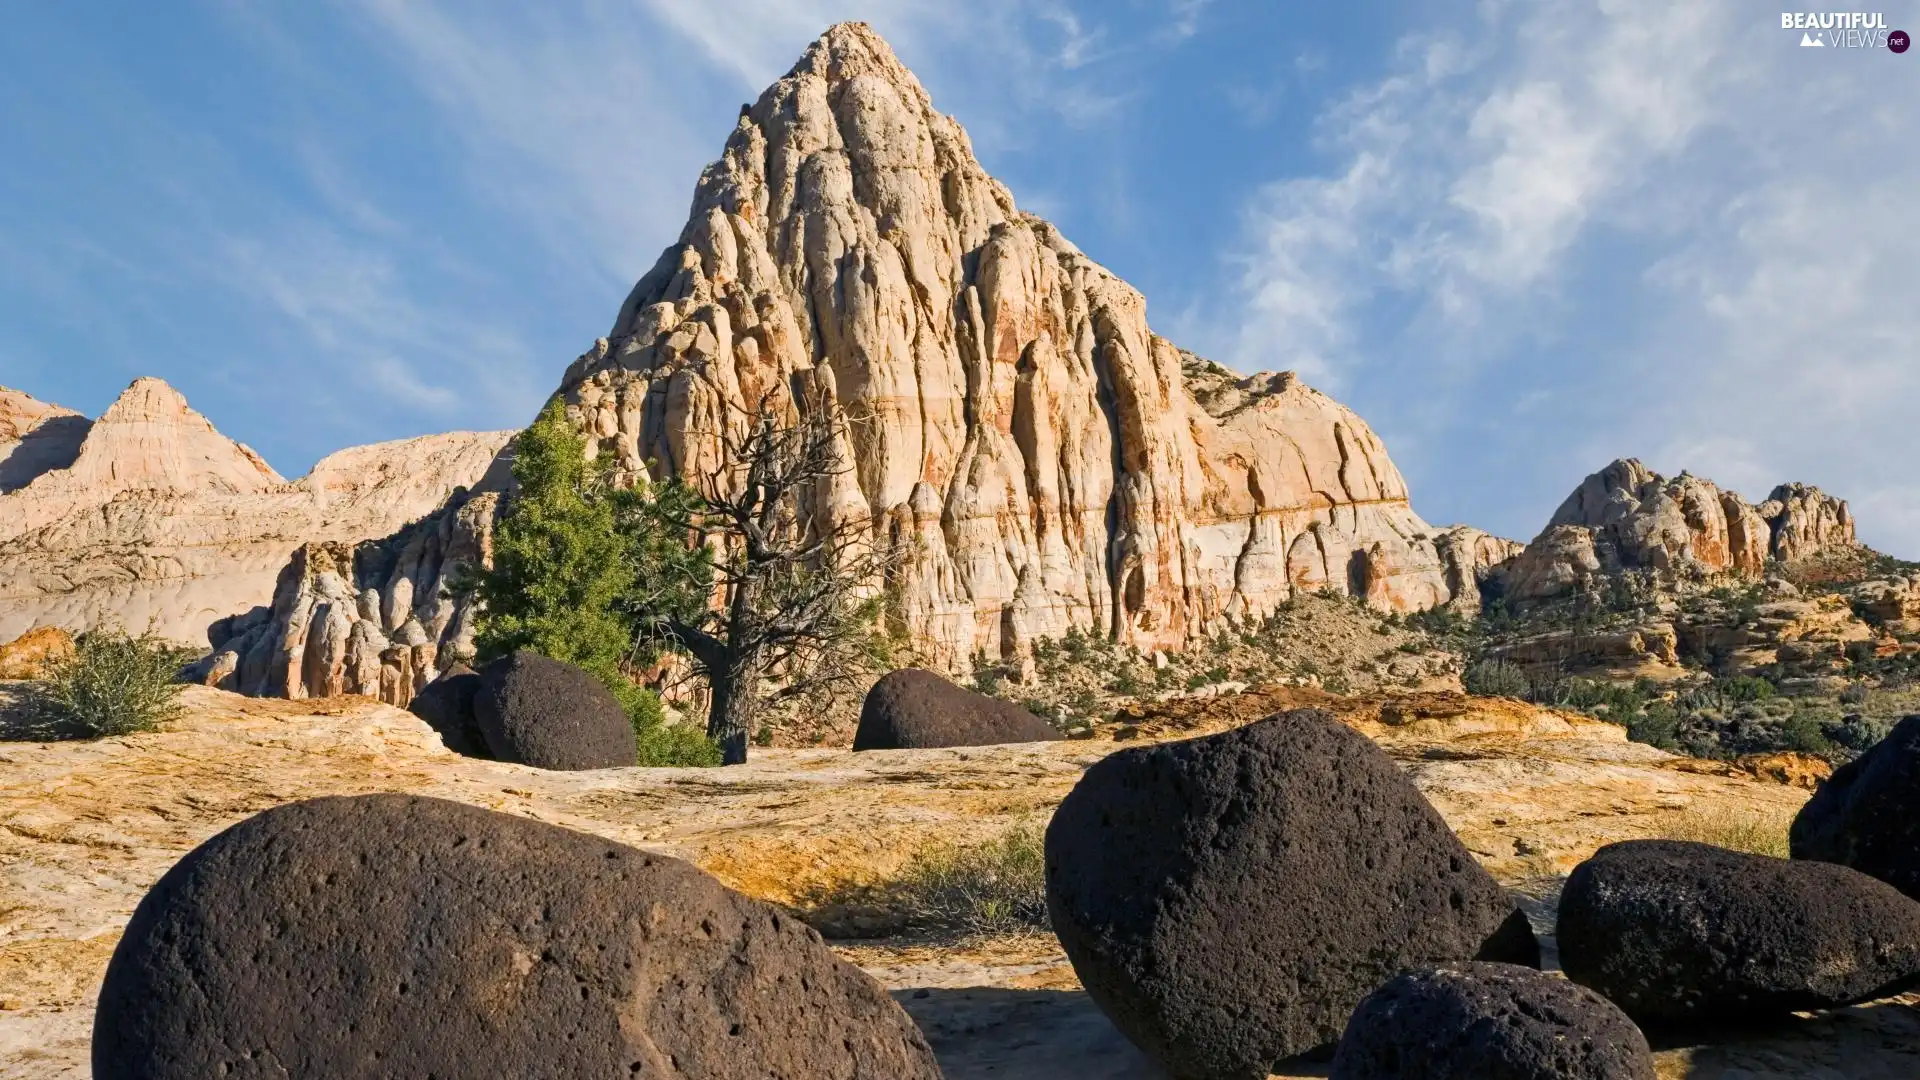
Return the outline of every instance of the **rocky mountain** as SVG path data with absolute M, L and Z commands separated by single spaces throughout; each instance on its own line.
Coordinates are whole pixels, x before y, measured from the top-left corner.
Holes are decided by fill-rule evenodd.
M 306 477 L 289 483 L 250 449 L 223 436 L 174 389 L 158 379 L 142 378 L 131 384 L 96 421 L 16 392 L 0 389 L 0 641 L 41 625 L 80 631 L 111 623 L 198 644 L 212 622 L 269 601 L 279 569 L 303 542 L 350 543 L 389 532 L 442 504 L 454 489 L 480 482 L 511 433 L 451 433 L 348 449 L 325 458 Z
M 1758 580 L 1771 566 L 1857 551 L 1854 524 L 1846 502 L 1799 483 L 1781 484 L 1758 506 L 1687 472 L 1672 478 L 1660 477 L 1637 460 L 1624 458 L 1585 478 L 1560 506 L 1544 530 L 1504 570 L 1504 595 L 1515 601 L 1535 601 L 1561 595 L 1622 571 L 1643 570 L 1696 579 L 1724 573 Z
M 702 173 L 683 234 L 631 291 L 610 332 L 568 368 L 558 390 L 572 420 L 625 470 L 723 476 L 722 433 L 742 431 L 755 415 L 832 403 L 848 416 L 842 453 L 852 467 L 814 511 L 827 526 L 854 524 L 909 553 L 895 583 L 905 620 L 933 661 L 955 667 L 1014 656 L 1034 640 L 1081 627 L 1144 647 L 1176 649 L 1225 620 L 1269 612 L 1296 590 L 1333 590 L 1397 611 L 1476 601 L 1479 573 L 1518 547 L 1471 529 L 1438 530 L 1420 519 L 1383 444 L 1356 414 L 1287 373 L 1238 377 L 1153 333 L 1142 296 L 1016 202 L 976 161 L 965 134 L 865 24 L 841 23 L 814 42 L 793 69 L 742 111 L 721 157 Z M 465 502 L 365 555 L 302 555 L 270 620 L 230 646 L 229 671 L 256 650 L 263 663 L 232 686 L 288 696 L 385 685 L 370 661 L 400 635 L 445 650 L 462 622 L 431 583 L 459 550 L 481 548 L 486 518 Z

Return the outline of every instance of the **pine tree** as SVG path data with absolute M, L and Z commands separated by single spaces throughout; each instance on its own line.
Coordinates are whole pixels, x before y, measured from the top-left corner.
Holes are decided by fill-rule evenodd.
M 712 571 L 705 547 L 688 544 L 687 534 L 671 524 L 687 494 L 674 482 L 630 489 L 614 482 L 607 460 L 588 461 L 585 441 L 568 422 L 557 399 L 516 439 L 513 472 L 517 484 L 494 526 L 492 566 L 473 571 L 470 583 L 480 602 L 475 641 L 478 661 L 484 662 L 522 648 L 581 667 L 603 681 L 633 718 L 643 765 L 707 765 L 720 761 L 716 745 L 695 731 L 662 725 L 664 712 L 656 695 L 627 676 L 634 666 L 653 660 L 642 652 L 649 637 L 639 632 L 641 613 L 696 613 L 711 589 Z

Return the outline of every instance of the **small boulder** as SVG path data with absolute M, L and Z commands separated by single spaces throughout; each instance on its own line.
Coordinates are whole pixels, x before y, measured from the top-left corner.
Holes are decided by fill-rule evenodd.
M 1219 735 L 1118 751 L 1090 767 L 1056 812 L 1045 835 L 1047 899 L 1055 931 L 1089 995 L 1131 1040 L 1180 1080 L 1265 1078 L 1275 1062 L 1335 1044 L 1354 1005 L 1384 981 L 1408 968 L 1479 959 L 1538 965 L 1540 951 L 1523 914 L 1472 857 L 1400 768 L 1373 743 L 1320 710 L 1296 710 Z
M 443 672 L 412 698 L 407 707 L 409 711 L 427 723 L 439 734 L 448 749 L 464 756 L 484 758 L 489 756 L 475 711 L 474 700 L 481 687 L 482 678 L 465 664 L 456 663 Z
M 1647 1038 L 1617 1006 L 1590 989 L 1531 968 L 1495 963 L 1467 963 L 1411 972 L 1392 979 L 1363 1000 L 1349 1020 L 1332 1064 L 1330 1080 L 1398 1080 L 1413 1075 L 1425 1080 L 1655 1080 L 1656 1074 Z
M 1899 721 L 1889 734 L 1864 754 L 1834 771 L 1798 813 L 1789 832 L 1792 858 L 1841 864 L 1885 881 L 1912 898 L 1920 901 L 1920 715 L 1910 715 Z
M 573 665 L 522 650 L 488 663 L 480 674 L 481 683 L 473 699 L 474 715 L 489 754 L 496 759 L 556 770 L 582 770 L 635 765 L 638 751 L 631 720 L 605 685 L 589 673 Z
M 899 669 L 881 677 L 865 697 L 852 750 L 915 749 L 1059 740 L 1062 734 L 1045 721 L 1019 706 L 960 687 L 932 672 L 920 669 Z
M 53 626 L 44 626 L 30 630 L 11 641 L 0 645 L 0 680 L 27 680 L 41 678 L 48 664 L 72 656 L 76 647 L 73 637 L 63 630 Z
M 199 846 L 168 871 L 139 904 L 108 966 L 93 1029 L 93 1075 L 100 1080 L 413 1077 L 472 1080 L 506 1077 L 644 1077 L 659 1080 L 729 1080 L 740 1077 L 837 1077 L 858 1080 L 938 1080 L 940 1073 L 920 1032 L 878 983 L 832 954 L 813 930 L 766 904 L 736 894 L 687 863 L 540 822 L 441 800 L 382 794 L 295 802 L 249 818 Z
M 1561 966 L 1571 978 L 1601 992 L 1642 1023 L 1734 1019 L 1839 1006 L 1882 997 L 1920 983 L 1920 906 L 1886 884 L 1846 867 L 1744 854 L 1690 841 L 1640 840 L 1606 845 L 1569 875 L 1559 903 L 1558 938 Z

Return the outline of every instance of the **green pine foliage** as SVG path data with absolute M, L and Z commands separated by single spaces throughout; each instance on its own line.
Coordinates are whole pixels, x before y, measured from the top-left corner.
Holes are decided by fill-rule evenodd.
M 633 666 L 651 661 L 639 630 L 637 611 L 662 607 L 699 609 L 711 585 L 712 568 L 705 548 L 689 546 L 667 512 L 690 498 L 679 484 L 655 484 L 639 491 L 615 484 L 606 458 L 588 461 L 584 439 L 570 426 L 557 399 L 516 439 L 513 472 L 517 485 L 494 528 L 492 567 L 473 572 L 470 583 L 481 603 L 474 638 L 480 663 L 524 648 L 578 666 L 603 680 L 633 720 L 642 765 L 718 765 L 719 749 L 700 732 L 666 723 L 658 695 L 627 677 Z

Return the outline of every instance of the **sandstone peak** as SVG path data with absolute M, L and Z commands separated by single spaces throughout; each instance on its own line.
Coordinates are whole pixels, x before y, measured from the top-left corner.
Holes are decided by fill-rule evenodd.
M 219 433 L 177 390 L 158 378 L 140 378 L 129 385 L 96 421 L 17 392 L 0 390 L 0 631 L 2 639 L 42 625 L 80 632 L 111 623 L 184 641 L 199 639 L 210 622 L 270 601 L 278 569 L 303 541 L 350 542 L 384 535 L 442 503 L 453 490 L 482 480 L 509 436 L 505 433 L 450 433 L 344 450 L 322 460 L 307 478 L 289 485 L 253 451 Z
M 980 165 L 959 122 L 937 111 L 925 90 L 870 26 L 845 22 L 829 29 L 737 118 L 720 157 L 701 172 L 682 233 L 631 290 L 609 332 L 567 369 L 557 390 L 571 420 L 631 479 L 646 471 L 727 477 L 720 432 L 743 429 L 756 409 L 794 410 L 825 400 L 847 412 L 846 472 L 811 508 L 823 530 L 859 526 L 906 555 L 891 582 L 923 657 L 949 669 L 1028 656 L 1032 642 L 1079 628 L 1145 648 L 1178 648 L 1235 620 L 1260 617 L 1299 591 L 1333 590 L 1390 610 L 1477 603 L 1476 578 L 1508 545 L 1468 529 L 1439 534 L 1412 510 L 1405 483 L 1377 436 L 1350 410 L 1286 373 L 1243 377 L 1181 349 L 1152 330 L 1141 294 L 1031 213 Z M 297 696 L 358 688 L 403 702 L 421 671 L 387 666 L 375 645 L 415 621 L 440 652 L 460 646 L 471 615 L 439 601 L 435 583 L 460 559 L 487 550 L 490 521 L 464 496 L 418 527 L 351 555 L 312 551 L 288 568 L 287 586 L 259 640 L 231 645 L 238 688 Z
M 1558 508 L 1545 529 L 1508 569 L 1507 595 L 1522 601 L 1561 594 L 1594 577 L 1629 569 L 1697 575 L 1729 574 L 1758 578 L 1774 562 L 1785 563 L 1858 548 L 1848 504 L 1805 485 L 1794 483 L 1777 486 L 1767 501 L 1755 506 L 1734 492 L 1685 471 L 1670 479 L 1654 472 L 1637 459 L 1617 459 L 1584 479 Z
M 91 426 L 72 465 L 59 476 L 65 484 L 85 486 L 93 494 L 127 491 L 190 491 L 263 492 L 286 483 L 255 451 L 220 434 L 208 419 L 191 408 L 183 395 L 161 379 L 143 376 L 133 381 Z

